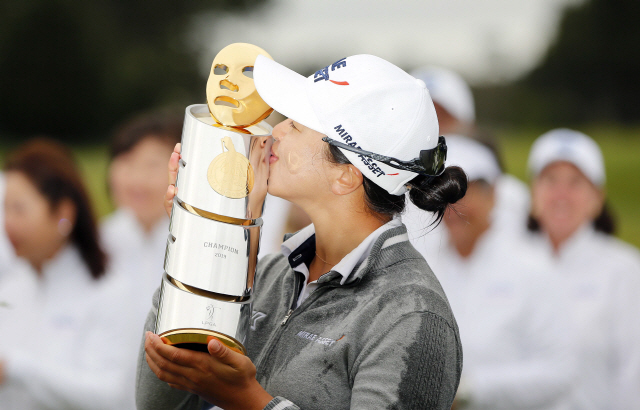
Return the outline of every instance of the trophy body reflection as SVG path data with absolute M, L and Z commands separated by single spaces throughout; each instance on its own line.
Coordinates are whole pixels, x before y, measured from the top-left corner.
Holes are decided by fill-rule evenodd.
M 256 57 L 261 54 L 271 58 L 264 50 L 249 44 L 236 43 L 226 47 L 214 58 L 207 86 L 207 104 L 196 104 L 186 108 L 181 148 L 181 159 L 176 183 L 177 191 L 172 210 L 155 332 L 168 344 L 206 352 L 208 342 L 215 337 L 229 347 L 246 354 L 243 344 L 248 331 L 251 314 L 251 297 L 259 244 L 263 206 L 266 195 L 271 143 L 271 127 L 263 121 L 273 110 L 258 96 L 251 74 Z

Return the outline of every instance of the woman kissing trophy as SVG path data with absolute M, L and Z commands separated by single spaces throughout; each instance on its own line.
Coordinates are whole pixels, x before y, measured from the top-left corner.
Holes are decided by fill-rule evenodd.
M 257 93 L 252 76 L 253 66 L 258 55 L 270 56 L 262 49 L 251 44 L 237 43 L 223 48 L 215 57 L 207 84 L 207 104 L 190 105 L 186 109 L 181 146 L 181 159 L 176 183 L 177 193 L 173 203 L 155 332 L 165 343 L 206 352 L 208 342 L 214 337 L 237 352 L 246 353 L 243 344 L 248 331 L 251 314 L 251 297 L 258 252 L 264 200 L 266 196 L 271 144 L 271 127 L 263 120 L 273 111 Z

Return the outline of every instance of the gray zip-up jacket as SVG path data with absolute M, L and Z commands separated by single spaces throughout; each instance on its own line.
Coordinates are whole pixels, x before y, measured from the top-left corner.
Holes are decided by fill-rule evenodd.
M 462 368 L 462 350 L 457 325 L 440 284 L 423 258 L 409 242 L 404 225 L 384 232 L 375 242 L 367 259 L 356 268 L 345 284 L 340 284 L 341 275 L 330 271 L 318 279 L 318 288 L 295 310 L 301 276 L 293 271 L 287 258 L 281 254 L 269 255 L 260 261 L 255 283 L 252 325 L 246 348 L 257 369 L 257 380 L 274 398 L 263 410 L 326 409 L 450 409 L 457 389 Z M 153 374 L 146 363 L 142 346 L 138 364 L 137 393 L 138 410 L 199 409 L 207 405 L 198 396 L 171 388 Z M 159 298 L 157 292 L 146 325 L 147 330 L 153 330 Z

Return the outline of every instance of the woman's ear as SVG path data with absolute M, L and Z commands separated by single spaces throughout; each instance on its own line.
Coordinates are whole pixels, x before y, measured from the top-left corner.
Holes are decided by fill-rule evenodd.
M 363 176 L 359 169 L 351 164 L 345 164 L 339 167 L 339 172 L 337 178 L 335 178 L 331 186 L 332 192 L 336 195 L 346 195 L 358 189 L 363 183 Z

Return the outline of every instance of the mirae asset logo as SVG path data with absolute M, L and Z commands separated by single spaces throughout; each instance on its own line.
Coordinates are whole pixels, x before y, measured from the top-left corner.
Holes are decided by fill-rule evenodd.
M 342 58 L 331 65 L 323 68 L 319 70 L 314 73 L 314 83 L 324 80 L 325 81 L 330 81 L 331 83 L 344 86 L 350 84 L 346 81 L 336 81 L 330 79 L 329 69 L 330 67 L 332 72 L 343 67 L 347 66 L 346 58 Z
M 305 331 L 301 331 L 296 334 L 299 338 L 308 340 L 315 343 L 331 347 L 335 343 L 342 338 L 338 339 L 338 340 L 330 338 L 324 337 Z
M 353 138 L 341 124 L 334 127 L 335 131 L 347 145 L 354 147 L 358 149 L 362 149 L 354 140 Z M 357 155 L 363 163 L 369 168 L 376 177 L 379 177 L 386 174 L 377 164 L 374 160 L 361 154 Z

